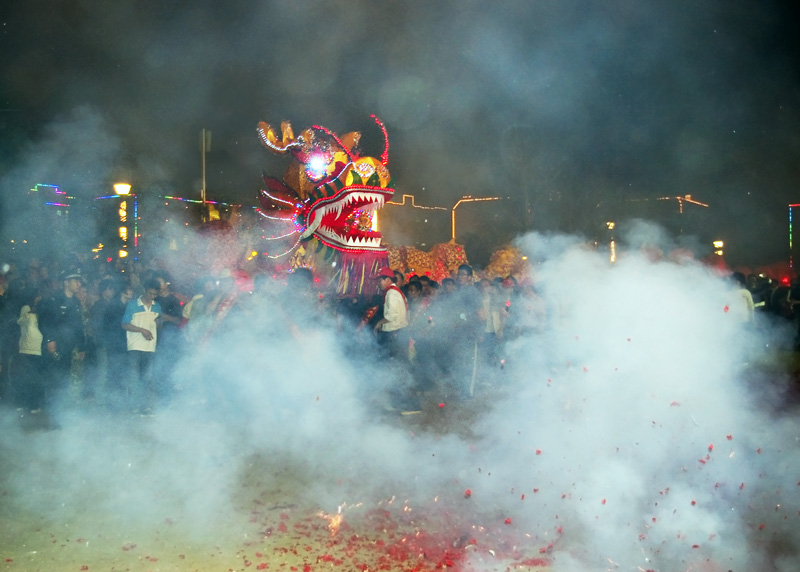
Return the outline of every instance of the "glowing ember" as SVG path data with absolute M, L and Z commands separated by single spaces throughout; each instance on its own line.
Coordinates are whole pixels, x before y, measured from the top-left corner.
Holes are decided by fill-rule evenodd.
M 338 533 L 340 527 L 343 522 L 343 514 L 342 510 L 345 505 L 346 504 L 338 505 L 337 513 L 333 515 L 320 511 L 318 514 L 318 516 L 324 519 L 328 520 L 328 528 L 330 532 L 330 536 L 333 537 Z

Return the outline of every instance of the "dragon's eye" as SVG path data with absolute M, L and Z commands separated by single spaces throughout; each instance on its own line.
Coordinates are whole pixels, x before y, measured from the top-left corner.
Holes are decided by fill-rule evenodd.
M 314 153 L 309 158 L 306 164 L 306 176 L 313 181 L 319 181 L 326 175 L 328 162 L 326 156 L 321 153 Z

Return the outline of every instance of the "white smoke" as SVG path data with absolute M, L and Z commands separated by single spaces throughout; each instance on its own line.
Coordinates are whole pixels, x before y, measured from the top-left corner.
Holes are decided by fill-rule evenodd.
M 161 521 L 178 514 L 193 522 L 199 534 L 208 534 L 218 521 L 235 512 L 243 478 L 260 457 L 297 475 L 298 489 L 286 500 L 327 510 L 345 501 L 372 501 L 398 494 L 417 500 L 471 492 L 452 520 L 481 523 L 506 518 L 529 536 L 529 552 L 544 551 L 554 570 L 685 570 L 714 565 L 726 570 L 793 570 L 796 566 L 798 495 L 797 423 L 790 410 L 781 415 L 760 392 L 786 386 L 785 378 L 762 383 L 752 357 L 762 338 L 734 322 L 730 308 L 736 301 L 729 283 L 699 262 L 657 260 L 633 250 L 613 264 L 575 238 L 532 235 L 519 239 L 518 247 L 538 261 L 533 279 L 548 311 L 546 324 L 508 342 L 505 369 L 493 373 L 494 388 L 476 393 L 479 411 L 474 420 L 439 424 L 438 430 L 386 416 L 379 407 L 383 388 L 396 382 L 399 373 L 375 361 L 372 339 L 341 329 L 312 304 L 310 310 L 293 297 L 267 297 L 250 313 L 234 316 L 209 345 L 195 345 L 177 365 L 175 379 L 184 388 L 149 420 L 69 408 L 61 414 L 59 431 L 22 432 L 8 415 L 1 434 L 3 490 L 11 491 L 15 511 L 73 510 L 89 501 L 96 514 L 121 514 L 131 522 Z M 273 474 L 257 475 L 268 484 Z M 510 311 L 524 311 L 523 301 Z M 487 566 L 476 558 L 475 569 Z

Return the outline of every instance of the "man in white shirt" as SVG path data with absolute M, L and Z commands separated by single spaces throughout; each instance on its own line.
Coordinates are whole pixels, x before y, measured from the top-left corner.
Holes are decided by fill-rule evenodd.
M 407 302 L 404 295 L 395 282 L 396 278 L 393 271 L 387 267 L 380 270 L 378 274 L 379 286 L 384 293 L 384 305 L 383 318 L 376 323 L 375 328 L 375 332 L 393 332 L 398 333 L 403 329 L 408 327 L 408 313 Z
M 384 293 L 383 316 L 376 324 L 374 329 L 378 337 L 378 341 L 387 359 L 399 364 L 406 372 L 409 361 L 408 308 L 406 298 L 396 284 L 397 278 L 390 268 L 384 267 L 378 273 L 379 286 Z M 408 386 L 390 391 L 390 398 L 397 406 L 391 406 L 392 409 L 400 409 L 402 414 L 406 415 L 420 413 L 418 400 L 410 395 L 411 390 Z M 406 379 L 406 385 L 410 385 L 410 379 Z
M 157 336 L 157 319 L 161 313 L 161 307 L 155 300 L 159 293 L 160 283 L 156 280 L 152 279 L 145 282 L 143 295 L 137 299 L 129 301 L 123 317 L 121 326 L 127 333 L 127 348 L 134 385 L 131 390 L 142 408 L 146 408 L 155 389 L 152 377 L 152 366 L 156 350 Z

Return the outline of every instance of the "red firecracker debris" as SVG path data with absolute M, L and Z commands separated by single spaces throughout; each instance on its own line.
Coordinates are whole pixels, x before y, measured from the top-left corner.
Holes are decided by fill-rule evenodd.
M 723 309 L 725 313 L 728 313 L 730 309 L 728 305 L 725 305 Z
M 466 489 L 464 494 L 465 498 L 470 498 L 472 493 L 470 489 Z
M 507 526 L 508 525 L 512 524 L 512 519 L 510 518 L 506 518 L 504 522 Z
M 714 448 L 714 445 L 713 444 L 709 444 L 708 449 L 709 452 L 712 452 Z
M 729 435 L 726 435 L 727 440 L 732 440 L 733 438 L 732 434 L 727 434 Z
M 606 504 L 606 500 L 605 498 L 601 500 L 601 504 L 604 505 Z
M 695 506 L 696 505 L 696 501 L 694 500 L 692 500 L 691 503 L 692 506 Z

